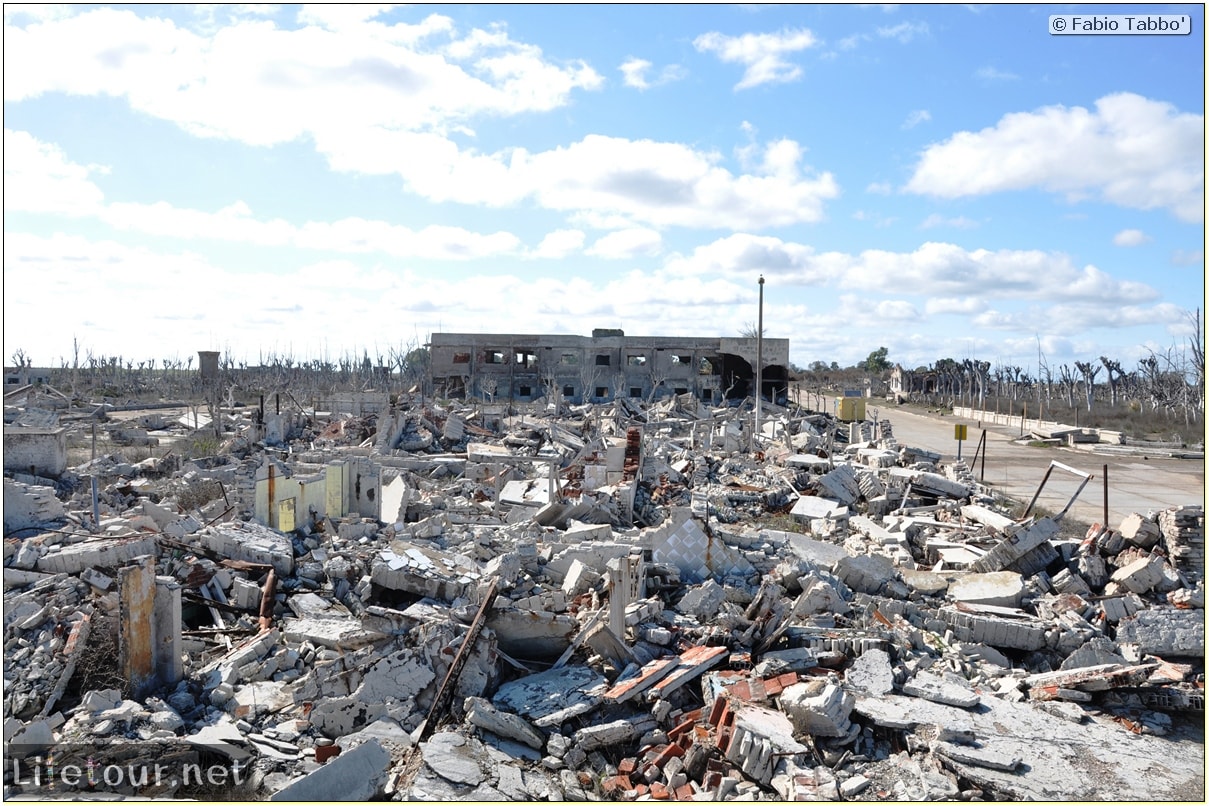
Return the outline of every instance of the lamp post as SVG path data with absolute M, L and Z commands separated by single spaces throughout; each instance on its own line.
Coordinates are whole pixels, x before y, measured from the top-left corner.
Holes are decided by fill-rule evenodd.
M 753 435 L 753 448 L 757 445 L 756 440 L 760 431 L 760 421 L 762 386 L 762 350 L 763 322 L 763 296 L 764 278 L 760 274 L 759 281 L 759 299 L 757 333 L 756 377 L 755 386 L 755 411 Z

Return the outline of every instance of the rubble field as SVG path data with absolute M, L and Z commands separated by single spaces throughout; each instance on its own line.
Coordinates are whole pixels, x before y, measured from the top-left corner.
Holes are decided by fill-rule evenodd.
M 17 433 L 30 459 L 6 470 L 4 484 L 4 797 L 126 797 L 278 800 L 846 800 L 1204 800 L 1204 502 L 1183 502 L 1087 528 L 1041 512 L 1019 519 L 960 462 L 895 440 L 890 420 L 846 422 L 798 407 L 710 408 L 684 394 L 651 404 L 625 398 L 606 405 L 482 404 L 401 399 L 373 413 L 316 412 L 297 405 L 225 406 L 211 418 L 150 413 L 118 420 L 6 406 L 6 448 Z M 99 419 L 116 444 L 213 443 L 212 455 L 188 458 L 182 450 L 132 463 L 116 452 L 60 469 L 34 460 L 63 444 L 61 429 L 94 434 Z M 106 777 L 112 768 L 150 762 L 225 768 L 224 779 Z M 87 755 L 104 780 L 56 775 L 69 760 Z

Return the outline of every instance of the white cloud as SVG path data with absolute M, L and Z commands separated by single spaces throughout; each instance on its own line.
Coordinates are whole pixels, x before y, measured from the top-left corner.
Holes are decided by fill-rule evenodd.
M 1157 299 L 1158 291 L 1143 283 L 1119 280 L 1090 265 L 1078 269 L 1065 254 L 1031 250 L 967 250 L 954 244 L 927 242 L 912 252 L 869 250 L 856 254 L 837 252 L 817 253 L 813 248 L 775 238 L 737 234 L 697 248 L 688 256 L 677 256 L 669 260 L 666 269 L 683 275 L 702 274 L 745 275 L 759 269 L 787 284 L 828 285 L 843 288 L 881 288 L 892 277 L 895 287 L 935 296 L 1034 300 L 1061 298 L 1072 303 L 1107 305 L 1130 305 Z
M 869 184 L 866 188 L 866 192 L 879 195 L 890 195 L 893 189 L 892 184 L 888 182 L 875 182 Z
M 313 24 L 333 30 L 354 26 L 368 21 L 396 7 L 390 4 L 354 3 L 342 4 L 305 4 L 298 11 L 297 18 L 300 23 Z
M 537 47 L 511 40 L 503 30 L 455 32 L 449 19 L 435 14 L 416 24 L 367 22 L 377 7 L 323 6 L 302 13 L 302 19 L 323 22 L 294 30 L 281 29 L 268 20 L 238 20 L 209 35 L 185 31 L 168 20 L 107 8 L 90 10 L 67 19 L 22 28 L 6 24 L 6 63 L 23 65 L 21 71 L 6 71 L 5 100 L 18 101 L 50 92 L 124 97 L 135 110 L 176 123 L 196 135 L 236 139 L 256 145 L 270 145 L 311 136 L 339 152 L 342 134 L 379 128 L 391 131 L 439 131 L 461 125 L 478 115 L 509 115 L 554 109 L 567 103 L 573 91 L 598 89 L 604 81 L 587 63 L 554 64 Z
M 884 38 L 893 38 L 904 44 L 908 43 L 918 35 L 922 36 L 929 33 L 929 26 L 925 23 L 911 23 L 905 21 L 894 26 L 878 27 L 877 32 L 878 36 Z
M 690 256 L 675 256 L 668 261 L 666 268 L 670 273 L 689 276 L 708 274 L 738 275 L 747 276 L 761 271 L 786 283 L 806 285 L 822 285 L 827 279 L 825 261 L 820 261 L 811 248 L 800 244 L 789 243 L 775 237 L 737 234 L 695 248 Z
M 650 85 L 645 77 L 645 72 L 652 67 L 652 63 L 644 59 L 630 58 L 621 65 L 619 69 L 622 71 L 625 85 L 641 89 L 647 89 Z
M 962 216 L 947 218 L 937 213 L 932 213 L 920 224 L 920 228 L 927 229 L 940 226 L 963 229 L 970 229 L 979 226 L 977 222 Z
M 1019 79 L 1019 76 L 1010 72 L 1000 70 L 992 66 L 985 66 L 975 71 L 975 77 L 987 81 L 1009 81 Z
M 926 122 L 931 120 L 931 114 L 926 110 L 913 110 L 907 117 L 901 126 L 904 130 L 913 128 L 921 123 Z
M 662 239 L 658 232 L 650 229 L 628 229 L 610 233 L 600 238 L 589 248 L 585 250 L 585 254 L 608 259 L 626 259 L 638 256 L 658 254 L 661 249 Z
M 1152 240 L 1150 236 L 1146 235 L 1142 230 L 1136 229 L 1126 229 L 1117 233 L 1113 238 L 1113 242 L 1116 246 L 1129 247 L 1140 246 Z
M 821 220 L 824 202 L 839 195 L 839 187 L 830 173 L 804 175 L 800 145 L 784 139 L 765 146 L 760 173 L 736 175 L 717 164 L 720 157 L 679 144 L 592 135 L 573 145 L 533 155 L 515 153 L 506 171 L 510 188 L 530 192 L 544 208 L 567 211 L 592 211 L 598 214 L 615 214 L 656 227 L 674 226 L 755 229 Z
M 15 23 L 23 19 L 36 22 L 52 21 L 69 17 L 76 13 L 76 8 L 70 4 L 47 3 L 43 4 L 21 3 L 5 3 L 4 8 L 4 17 L 6 25 L 11 20 Z
M 532 257 L 557 259 L 561 259 L 582 250 L 586 235 L 581 230 L 557 230 L 546 235 L 532 254 Z
M 1160 303 L 1152 306 L 1134 305 L 1108 306 L 1075 303 L 1033 307 L 1017 312 L 989 310 L 972 318 L 973 324 L 982 328 L 1023 332 L 1044 332 L 1054 336 L 1073 336 L 1094 328 L 1120 329 L 1138 326 L 1165 324 L 1176 320 L 1184 312 L 1180 307 L 1169 303 Z
M 27 132 L 6 129 L 4 133 L 4 208 L 12 211 L 74 215 L 84 215 L 95 213 L 103 203 L 103 193 L 89 178 L 92 169 L 71 162 L 58 146 L 38 141 Z
M 947 314 L 961 314 L 966 315 L 980 313 L 986 309 L 987 303 L 983 299 L 976 297 L 952 298 L 944 298 L 930 297 L 925 303 L 925 310 L 928 315 Z
M 733 89 L 742 90 L 768 83 L 786 83 L 797 79 L 803 74 L 800 67 L 787 61 L 783 56 L 804 50 L 816 44 L 817 40 L 812 32 L 806 29 L 787 29 L 777 33 L 767 34 L 749 34 L 733 37 L 716 32 L 711 32 L 698 36 L 693 43 L 699 52 L 715 52 L 723 62 L 743 64 L 746 68 L 743 78 Z
M 1183 249 L 1172 252 L 1171 261 L 1174 265 L 1181 266 L 1190 266 L 1204 263 L 1204 254 L 1203 250 L 1181 250 Z
M 1094 111 L 1079 107 L 1050 106 L 1033 112 L 1007 114 L 996 126 L 977 132 L 959 132 L 944 142 L 927 147 L 905 189 L 911 192 L 950 198 L 1032 188 L 1065 194 L 1071 202 L 1095 193 L 1104 202 L 1136 209 L 1166 208 L 1182 221 L 1197 222 L 1204 220 L 1204 116 L 1180 112 L 1171 105 L 1127 92 L 1100 98 Z
M 624 85 L 643 90 L 663 85 L 682 79 L 687 75 L 687 71 L 679 65 L 673 64 L 664 66 L 655 79 L 648 80 L 646 73 L 653 67 L 651 62 L 640 58 L 630 57 L 619 68 L 623 74 Z

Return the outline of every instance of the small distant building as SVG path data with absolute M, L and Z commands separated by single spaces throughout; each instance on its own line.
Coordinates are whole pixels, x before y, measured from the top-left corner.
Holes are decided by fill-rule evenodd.
M 937 388 L 937 373 L 933 371 L 921 372 L 906 370 L 897 363 L 890 372 L 889 389 L 892 394 L 906 398 L 919 394 L 926 395 L 935 393 Z
M 23 367 L 4 367 L 4 388 L 6 392 L 33 384 L 49 384 L 51 371 L 47 368 Z

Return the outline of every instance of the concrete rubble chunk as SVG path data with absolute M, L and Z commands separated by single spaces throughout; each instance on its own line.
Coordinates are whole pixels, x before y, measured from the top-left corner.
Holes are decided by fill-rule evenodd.
M 894 675 L 889 654 L 880 649 L 868 649 L 855 658 L 845 674 L 845 687 L 869 695 L 881 695 L 891 693 L 894 689 Z
M 1193 610 L 1180 610 L 1173 608 L 1154 608 L 1140 611 L 1120 622 L 1117 628 L 1117 643 L 1121 645 L 1136 645 L 1139 652 L 1148 655 L 1184 657 L 1205 657 L 1205 625 L 1203 611 Z
M 270 799 L 274 801 L 319 801 L 352 800 L 366 801 L 374 799 L 381 794 L 391 760 L 390 753 L 376 741 L 369 741 L 349 751 L 341 753 L 322 766 L 274 794 Z
M 1024 582 L 1020 574 L 1006 571 L 999 572 L 963 575 L 947 585 L 947 593 L 951 599 L 961 602 L 1008 607 L 1019 607 L 1024 594 Z
M 536 749 L 541 749 L 545 744 L 545 736 L 534 728 L 520 716 L 499 710 L 482 698 L 470 697 L 465 702 L 468 720 L 473 724 L 483 729 L 504 737 L 514 739 Z
M 961 708 L 974 708 L 981 702 L 981 696 L 971 689 L 965 680 L 950 673 L 943 676 L 926 671 L 920 671 L 910 680 L 903 684 L 902 689 L 905 694 Z
M 849 716 L 855 703 L 854 697 L 835 682 L 813 680 L 808 682 L 791 685 L 781 693 L 780 705 L 792 722 L 796 733 L 827 737 L 843 737 L 848 735 L 850 728 Z

